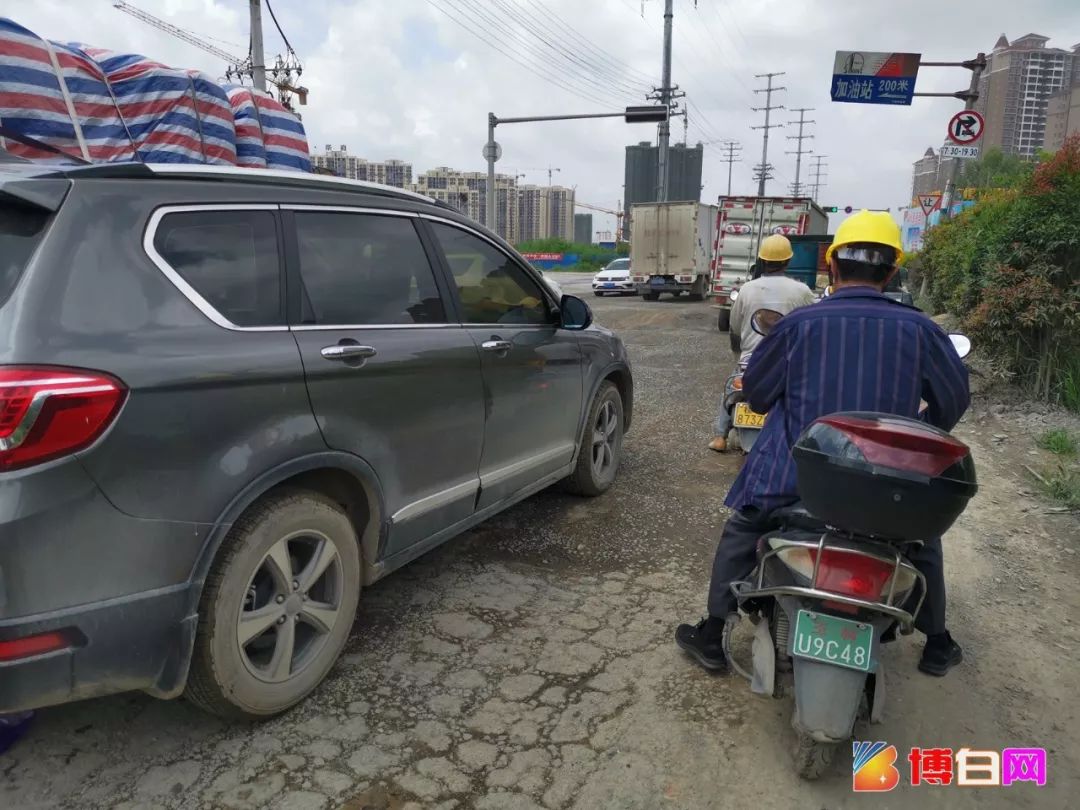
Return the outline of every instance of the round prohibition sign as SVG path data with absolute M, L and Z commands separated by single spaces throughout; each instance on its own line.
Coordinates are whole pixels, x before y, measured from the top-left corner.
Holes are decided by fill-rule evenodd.
M 978 141 L 982 134 L 985 127 L 985 120 L 981 114 L 973 110 L 965 110 L 957 113 L 950 119 L 947 132 L 948 137 L 953 143 L 963 146 L 971 145 Z

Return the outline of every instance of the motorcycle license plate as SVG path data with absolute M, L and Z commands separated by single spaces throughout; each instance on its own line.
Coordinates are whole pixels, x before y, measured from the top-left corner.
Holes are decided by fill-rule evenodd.
M 733 425 L 738 428 L 763 428 L 766 419 L 766 415 L 757 413 L 751 410 L 748 404 L 744 402 L 736 403 L 733 419 Z
M 795 628 L 793 652 L 796 656 L 866 672 L 870 672 L 872 665 L 871 655 L 873 639 L 873 625 L 839 618 L 830 615 L 799 609 Z

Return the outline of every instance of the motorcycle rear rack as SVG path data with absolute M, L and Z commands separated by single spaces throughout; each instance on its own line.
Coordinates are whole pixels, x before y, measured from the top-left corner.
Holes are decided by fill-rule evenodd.
M 847 545 L 834 547 L 842 548 L 845 553 L 852 553 L 876 559 L 893 565 L 889 591 L 884 602 L 867 600 L 827 591 L 817 587 L 820 562 L 829 535 L 825 533 L 815 542 L 785 539 L 783 546 L 771 549 L 760 558 L 757 568 L 758 573 L 756 584 L 745 581 L 732 582 L 730 588 L 740 605 L 746 600 L 761 597 L 791 596 L 838 603 L 884 614 L 896 620 L 905 628 L 912 625 L 921 608 L 927 593 L 925 576 L 913 566 L 905 561 L 899 551 L 892 546 L 878 541 L 864 541 L 882 551 L 877 553 Z M 782 550 L 795 546 L 800 546 L 817 550 L 810 586 L 788 585 L 764 586 L 765 562 L 776 555 Z M 914 609 L 911 613 L 894 604 L 897 575 L 902 568 L 908 569 L 915 574 L 920 594 Z

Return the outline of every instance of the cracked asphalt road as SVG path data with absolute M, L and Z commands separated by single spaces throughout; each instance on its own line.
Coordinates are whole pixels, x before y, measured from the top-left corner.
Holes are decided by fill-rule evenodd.
M 621 331 L 632 353 L 637 387 L 635 421 L 616 488 L 597 500 L 579 500 L 551 490 L 528 500 L 364 591 L 349 647 L 324 685 L 297 709 L 261 725 L 227 725 L 181 702 L 126 695 L 43 710 L 27 738 L 0 760 L 0 807 L 21 808 L 445 808 L 842 808 L 871 801 L 851 795 L 846 756 L 831 777 L 811 786 L 795 779 L 788 764 L 790 702 L 753 697 L 740 679 L 709 676 L 678 654 L 670 638 L 675 624 L 701 614 L 709 565 L 724 512 L 721 503 L 739 460 L 705 451 L 715 398 L 730 357 L 708 304 L 595 299 L 598 320 Z M 1051 785 L 975 790 L 906 786 L 872 801 L 880 807 L 1073 807 L 1080 765 L 1076 703 L 1077 523 L 1072 515 L 1017 514 L 1015 465 L 981 443 L 988 423 L 974 415 L 957 432 L 975 445 L 983 490 L 946 541 L 953 630 L 966 647 L 966 664 L 942 681 L 915 673 L 919 644 L 909 637 L 885 651 L 890 677 L 886 722 L 859 737 L 897 743 L 903 757 L 912 745 L 987 748 L 1036 745 L 1050 748 Z M 582 281 L 559 277 L 570 292 L 583 292 Z

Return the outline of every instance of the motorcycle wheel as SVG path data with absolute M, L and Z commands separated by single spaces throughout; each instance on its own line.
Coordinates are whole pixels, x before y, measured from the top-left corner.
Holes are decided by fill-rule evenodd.
M 822 743 L 805 734 L 797 732 L 797 738 L 793 753 L 793 759 L 796 772 L 800 778 L 810 781 L 817 780 L 829 772 L 832 767 L 838 747 L 838 743 Z

